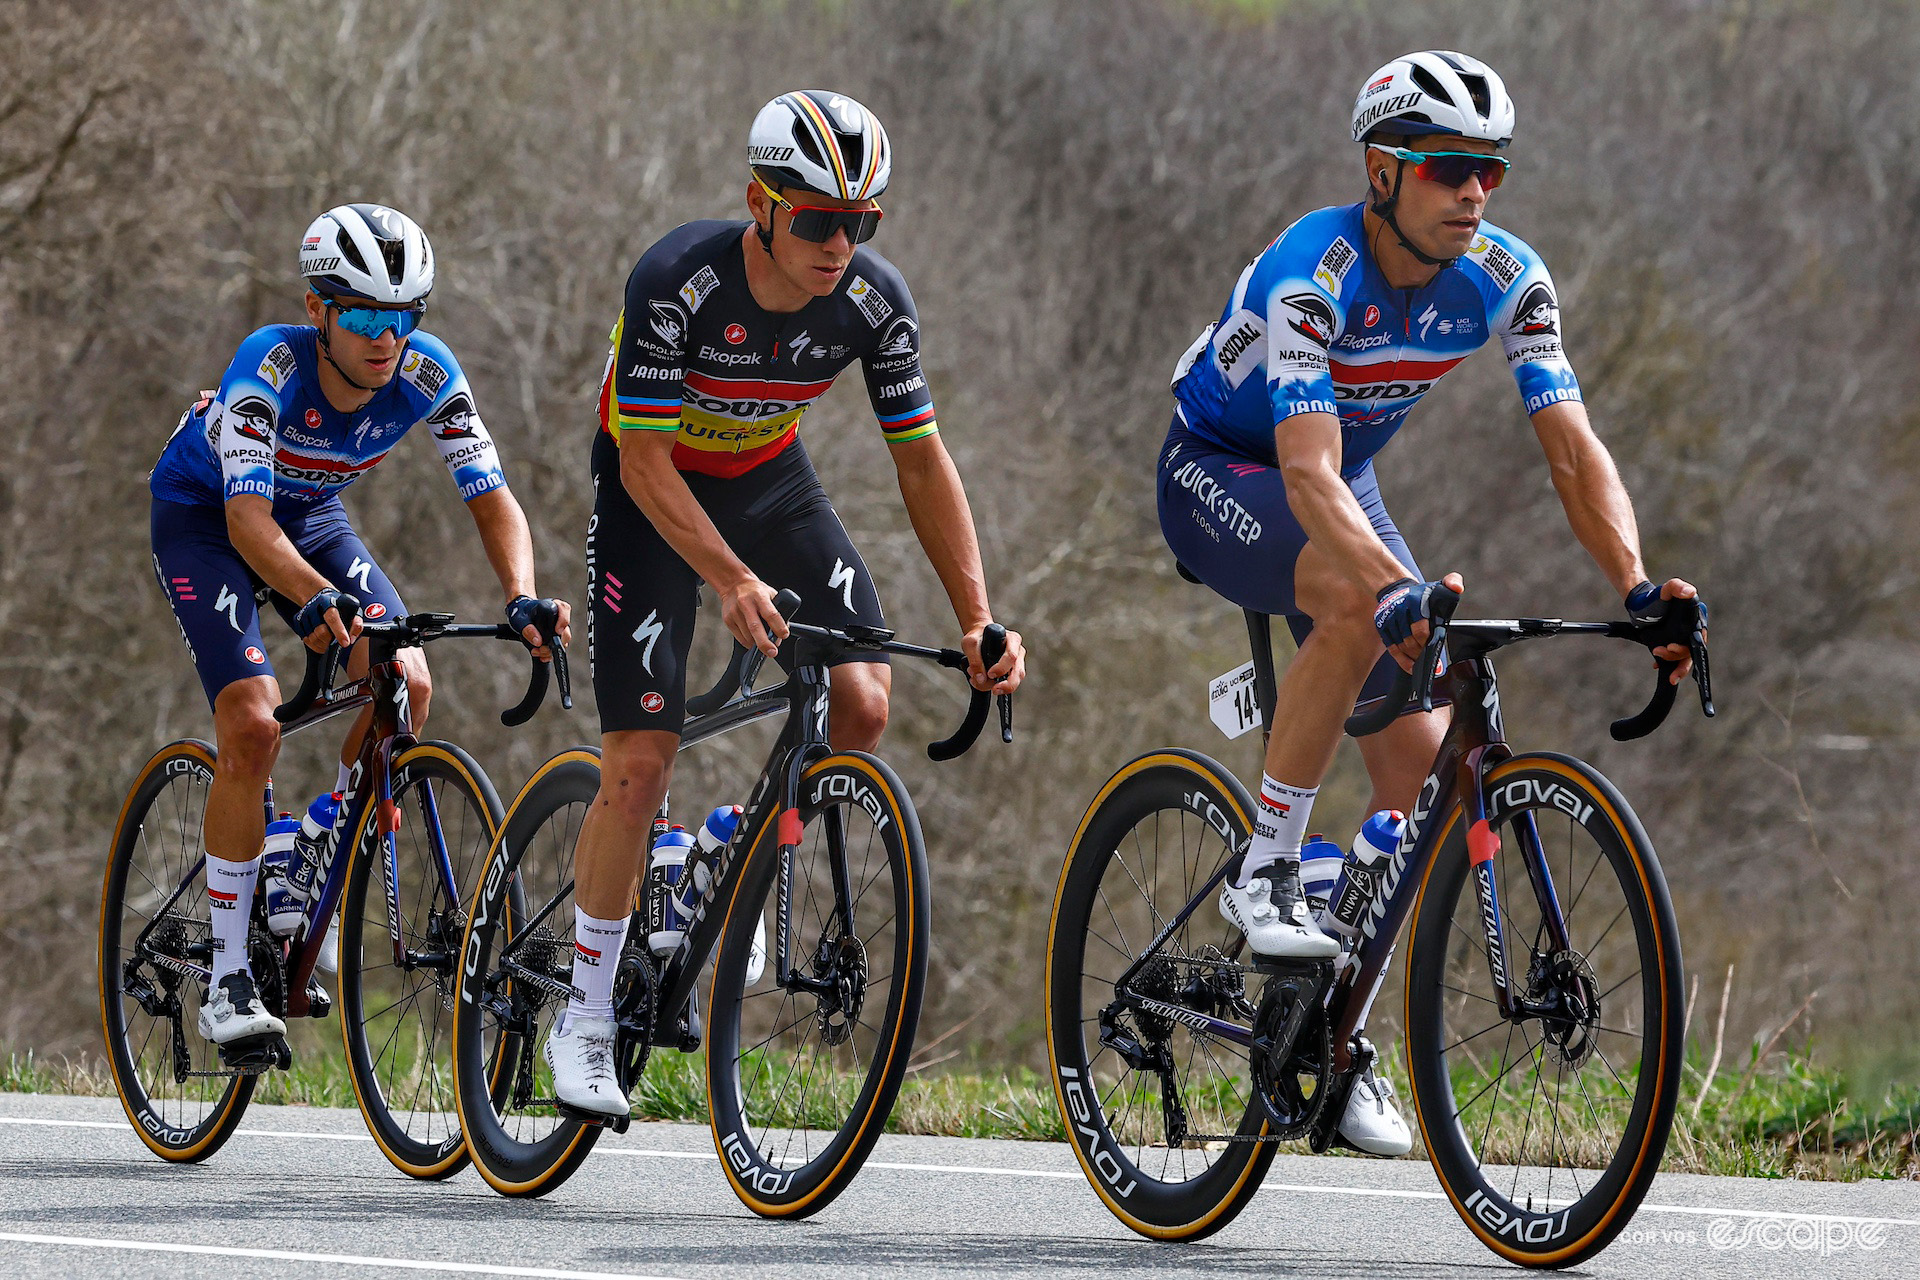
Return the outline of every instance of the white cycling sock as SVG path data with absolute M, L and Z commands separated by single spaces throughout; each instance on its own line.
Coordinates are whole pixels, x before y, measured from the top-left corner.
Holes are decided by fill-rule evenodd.
M 248 925 L 261 857 L 257 856 L 246 862 L 232 862 L 209 855 L 206 861 L 207 888 L 212 926 L 212 984 L 217 986 L 221 979 L 234 972 L 250 972 L 247 956 Z
M 1243 889 L 1257 874 L 1289 858 L 1297 863 L 1309 816 L 1318 788 L 1300 788 L 1281 783 L 1263 773 L 1252 840 L 1235 885 Z
M 338 767 L 336 784 L 332 791 L 337 794 L 342 794 L 346 791 L 348 782 L 352 772 L 353 765 L 349 763 L 341 763 Z
M 613 989 L 616 969 L 629 924 L 627 916 L 616 920 L 602 920 L 591 916 L 575 905 L 575 945 L 571 984 L 582 994 L 569 1000 L 566 1015 L 567 1024 L 576 1018 L 610 1019 L 613 1015 Z

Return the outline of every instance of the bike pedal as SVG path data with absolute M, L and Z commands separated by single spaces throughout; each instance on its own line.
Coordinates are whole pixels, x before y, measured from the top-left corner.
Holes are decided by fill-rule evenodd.
M 1252 953 L 1251 968 L 1256 972 L 1272 976 L 1309 978 L 1323 980 L 1331 977 L 1332 961 L 1319 959 L 1302 960 L 1293 958 L 1264 956 L 1258 953 Z
M 564 1116 L 585 1125 L 608 1128 L 617 1133 L 624 1133 L 631 1122 L 631 1114 L 611 1116 L 598 1112 L 578 1108 L 556 1099 L 554 1103 L 555 1109 Z
M 307 991 L 309 1005 L 308 1016 L 317 1019 L 329 1017 L 332 1006 L 332 998 L 319 982 L 310 980 Z
M 223 1067 L 236 1072 L 258 1073 L 274 1069 L 289 1069 L 292 1062 L 291 1049 L 282 1035 L 270 1032 L 218 1046 L 218 1054 Z

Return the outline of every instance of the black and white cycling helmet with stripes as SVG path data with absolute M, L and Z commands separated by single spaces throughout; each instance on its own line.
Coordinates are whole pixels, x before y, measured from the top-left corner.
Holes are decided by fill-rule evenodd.
M 845 200 L 877 199 L 886 189 L 891 177 L 892 155 L 887 133 L 871 112 L 848 95 L 819 90 L 802 90 L 780 95 L 760 109 L 751 126 L 748 153 L 750 169 L 776 189 L 794 187 Z
M 424 300 L 434 286 L 435 258 L 427 236 L 413 220 L 392 208 L 368 202 L 337 206 L 320 215 L 306 230 L 300 253 L 300 274 L 315 291 L 326 297 L 347 296 L 387 304 L 410 304 Z
M 1355 142 L 1367 141 L 1370 135 L 1408 135 L 1444 134 L 1508 145 L 1514 132 L 1515 109 L 1500 77 L 1483 62 L 1455 51 L 1432 50 L 1412 53 L 1392 60 L 1366 79 L 1356 100 L 1352 118 L 1352 137 Z

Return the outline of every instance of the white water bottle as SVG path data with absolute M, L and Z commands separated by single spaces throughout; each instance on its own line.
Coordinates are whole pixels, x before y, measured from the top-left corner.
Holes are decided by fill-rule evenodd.
M 293 890 L 289 882 L 289 870 L 300 822 L 290 814 L 284 814 L 266 826 L 261 868 L 270 931 L 277 937 L 289 937 L 295 932 L 303 916 L 305 897 Z

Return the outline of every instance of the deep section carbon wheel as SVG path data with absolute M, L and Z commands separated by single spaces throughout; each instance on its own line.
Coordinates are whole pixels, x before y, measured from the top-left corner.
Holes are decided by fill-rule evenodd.
M 1203 1014 L 1253 1029 L 1267 979 L 1237 962 L 1241 938 L 1209 898 L 1155 948 L 1155 939 L 1249 836 L 1254 803 L 1229 771 L 1200 754 L 1168 748 L 1140 757 L 1119 770 L 1095 798 L 1073 839 L 1057 892 L 1048 945 L 1046 1022 L 1054 1085 L 1066 1128 L 1088 1180 L 1116 1217 L 1145 1236 L 1162 1239 L 1196 1239 L 1226 1226 L 1254 1194 L 1275 1154 L 1276 1125 L 1256 1090 L 1268 1088 L 1303 1127 L 1315 1112 L 1317 1077 L 1291 1060 L 1255 1070 L 1247 1048 L 1204 1029 Z
M 929 894 L 925 856 L 915 809 L 893 770 L 872 756 L 850 752 L 820 759 L 802 775 L 800 808 L 762 826 L 721 908 L 727 912 L 711 988 L 707 1059 L 712 1127 L 724 1171 L 741 1200 L 763 1216 L 802 1217 L 822 1209 L 851 1183 L 888 1120 L 910 1057 L 924 990 L 929 934 Z M 781 841 L 797 845 L 783 860 Z M 780 941 L 790 964 L 782 972 Z
M 467 905 L 503 814 L 492 783 L 471 756 L 453 744 L 429 741 L 406 750 L 393 764 L 393 832 L 383 836 L 378 805 L 367 805 L 343 897 L 340 940 L 341 1026 L 356 1097 L 375 1141 L 395 1166 L 416 1178 L 445 1178 L 461 1170 L 468 1160 L 453 1093 L 453 1014 Z
M 1487 945 L 1486 911 L 1468 853 L 1464 817 L 1456 806 L 1418 896 L 1408 960 L 1406 1020 L 1412 1101 L 1428 1154 L 1451 1201 L 1477 1236 L 1509 1261 L 1536 1267 L 1572 1266 L 1599 1253 L 1630 1220 L 1662 1160 L 1679 1091 L 1684 1013 L 1682 967 L 1677 926 L 1660 866 L 1638 819 L 1610 783 L 1590 767 L 1565 756 L 1534 754 L 1499 763 L 1485 781 L 1490 827 L 1501 845 L 1489 860 L 1506 955 L 1496 955 Z M 1494 972 L 1504 972 L 1523 1006 L 1508 1017 L 1495 999 Z
M 237 1127 L 254 1090 L 255 1076 L 224 1071 L 215 1047 L 200 1036 L 196 1022 L 205 985 L 184 966 L 211 964 L 211 941 L 201 828 L 216 761 L 211 745 L 185 739 L 163 748 L 144 765 L 125 803 L 115 831 L 102 893 L 98 979 L 103 1023 L 111 1068 L 122 1104 L 142 1141 L 162 1159 L 184 1162 L 204 1160 L 222 1147 Z
M 567 1004 L 572 971 L 574 851 L 581 824 L 600 786 L 598 750 L 583 747 L 561 752 L 538 770 L 511 804 L 475 884 L 457 978 L 454 1030 L 455 1092 L 461 1127 L 476 1168 L 494 1189 L 512 1196 L 537 1196 L 557 1188 L 579 1167 L 603 1130 L 562 1114 L 556 1107 L 552 1077 L 541 1053 L 547 1033 Z

